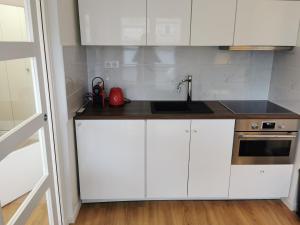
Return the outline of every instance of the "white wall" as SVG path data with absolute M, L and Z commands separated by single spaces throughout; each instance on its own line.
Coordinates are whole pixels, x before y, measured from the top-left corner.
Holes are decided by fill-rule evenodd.
M 270 100 L 287 108 L 299 114 L 300 114 L 300 47 L 297 47 L 294 51 L 290 52 L 279 52 L 275 54 L 274 59 L 273 69 L 269 96 Z M 293 175 L 290 196 L 286 199 L 284 201 L 292 211 L 296 209 L 296 202 L 298 186 L 298 171 L 300 168 L 300 139 L 299 139 L 296 158 L 295 163 L 294 173 Z
M 76 111 L 83 103 L 83 96 L 87 89 L 87 84 L 86 52 L 85 47 L 80 46 L 79 28 L 77 8 L 77 0 L 54 0 L 48 3 L 48 9 L 49 11 L 48 18 L 52 25 L 52 43 L 54 47 L 51 53 L 54 61 L 53 65 L 54 73 L 53 81 L 56 124 L 57 150 L 59 153 L 59 163 L 61 170 L 61 182 L 65 220 L 68 223 L 74 223 L 78 212 L 80 208 L 80 203 L 77 182 L 77 163 L 76 159 L 73 121 L 73 117 Z M 58 20 L 52 20 L 54 15 L 58 15 Z
M 214 47 L 87 47 L 87 56 L 89 80 L 89 89 L 92 78 L 97 75 L 105 78 L 107 90 L 113 86 L 119 86 L 124 89 L 126 97 L 135 100 L 171 100 L 184 99 L 187 92 L 183 89 L 181 94 L 176 93 L 176 84 L 188 74 L 193 75 L 193 100 L 200 100 L 229 99 L 267 99 L 268 95 L 271 76 L 273 57 L 273 52 L 238 52 L 222 51 Z M 106 61 L 119 61 L 119 68 L 107 69 L 105 65 Z
M 67 46 L 63 48 L 64 68 L 65 76 L 66 94 L 68 119 L 64 122 L 66 126 L 67 130 L 67 145 L 68 147 L 64 155 L 65 172 L 66 186 L 67 203 L 66 207 L 68 219 L 69 222 L 75 222 L 76 217 L 80 206 L 80 203 L 78 189 L 77 167 L 77 163 L 74 134 L 74 130 L 73 117 L 75 116 L 75 112 L 82 106 L 83 102 L 83 97 L 87 91 L 87 82 L 88 78 L 87 74 L 86 55 L 86 51 L 85 47 L 77 46 Z
M 13 6 L 24 7 L 24 0 L 0 0 L 0 4 L 10 5 Z
M 80 44 L 80 37 L 79 22 L 78 5 L 77 0 L 59 0 L 58 2 L 59 18 L 60 28 L 61 42 L 63 46 L 75 46 Z

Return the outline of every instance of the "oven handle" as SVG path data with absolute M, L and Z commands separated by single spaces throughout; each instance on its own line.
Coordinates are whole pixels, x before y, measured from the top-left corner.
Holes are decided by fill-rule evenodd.
M 296 135 L 240 135 L 239 138 L 293 138 L 293 139 L 297 137 Z

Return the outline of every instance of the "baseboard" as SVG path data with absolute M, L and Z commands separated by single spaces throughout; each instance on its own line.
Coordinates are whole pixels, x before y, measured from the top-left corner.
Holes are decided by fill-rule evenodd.
M 73 224 L 75 223 L 79 213 L 81 206 L 81 202 L 79 201 L 73 211 L 73 215 L 71 215 L 68 219 L 68 224 Z
M 296 211 L 297 209 L 297 203 L 296 202 L 292 202 L 287 199 L 289 198 L 285 198 L 280 200 L 292 211 Z
M 168 198 L 137 198 L 119 199 L 81 199 L 82 203 L 97 203 L 110 202 L 114 202 L 139 201 L 175 201 L 173 200 L 180 201 L 184 201 L 201 200 L 209 200 L 213 201 L 224 200 L 232 200 L 227 197 L 210 197 L 204 198 L 188 197 L 190 198 L 184 197 L 180 198 L 176 197 Z

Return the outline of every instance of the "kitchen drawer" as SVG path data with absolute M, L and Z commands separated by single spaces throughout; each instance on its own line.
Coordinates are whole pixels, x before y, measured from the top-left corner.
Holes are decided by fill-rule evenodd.
M 292 172 L 293 170 L 293 165 L 232 165 L 231 168 L 231 174 L 230 183 L 229 198 L 234 199 L 275 199 L 284 197 L 288 197 L 289 193 Z

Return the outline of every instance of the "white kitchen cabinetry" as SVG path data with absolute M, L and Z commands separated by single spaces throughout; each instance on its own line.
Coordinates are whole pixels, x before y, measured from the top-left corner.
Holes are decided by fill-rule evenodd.
M 230 173 L 232 150 L 235 120 L 192 120 L 191 133 L 190 156 L 189 172 L 188 195 L 191 198 L 227 198 L 228 196 Z
M 233 199 L 275 199 L 284 197 L 288 197 L 290 187 L 293 165 L 233 165 L 231 169 L 230 189 L 229 193 L 229 197 Z
M 297 41 L 297 36 L 299 27 L 300 15 L 300 1 L 268 0 L 238 0 L 235 31 L 234 45 L 255 45 L 262 46 L 266 45 L 279 46 L 295 46 Z
M 145 195 L 145 121 L 141 120 L 76 120 L 76 131 L 78 156 L 79 174 L 81 199 L 86 202 L 98 200 L 110 200 L 143 199 Z
M 190 31 L 191 9 L 191 0 L 148 0 L 147 3 L 147 41 L 147 45 L 175 45 L 179 46 L 184 45 L 189 45 L 190 39 Z
M 189 155 L 190 127 L 190 120 L 148 120 L 147 123 L 147 198 L 153 199 L 166 198 L 187 198 L 188 167 Z
M 236 4 L 236 0 L 193 0 L 192 11 L 191 34 L 191 46 L 228 46 L 233 45 L 234 31 L 235 22 Z
M 81 34 L 81 43 L 84 45 L 146 45 L 146 0 L 79 0 L 79 10 Z

